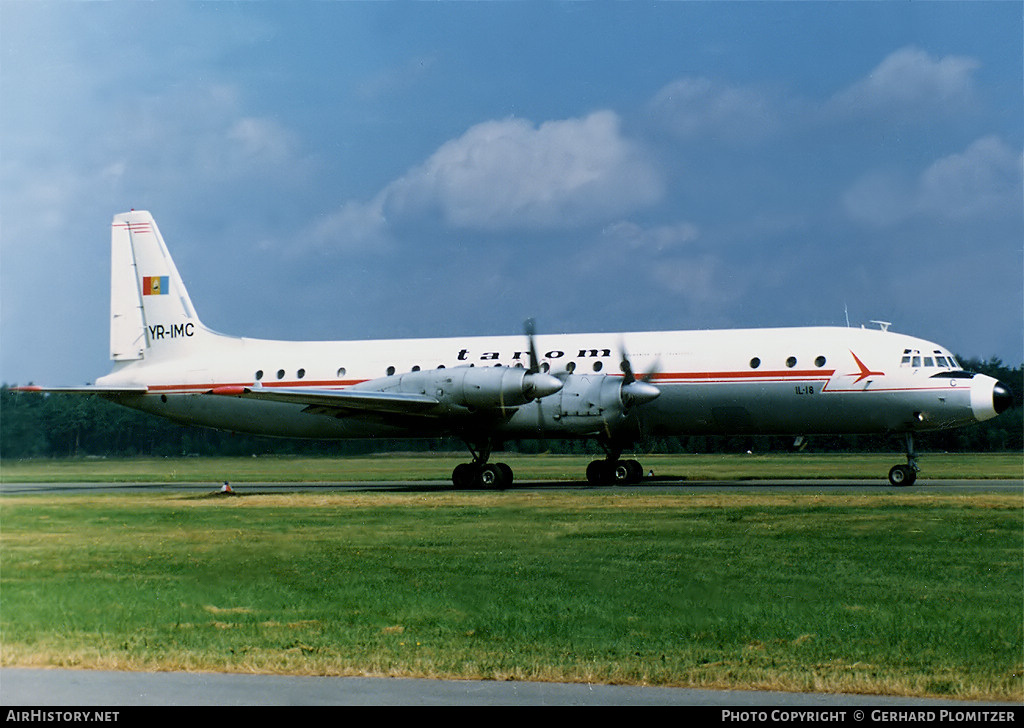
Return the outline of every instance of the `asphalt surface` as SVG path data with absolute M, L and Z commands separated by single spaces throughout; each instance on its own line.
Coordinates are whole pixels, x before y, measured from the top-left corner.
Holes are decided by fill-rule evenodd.
M 879 696 L 790 693 L 740 690 L 724 691 L 634 686 L 353 677 L 318 677 L 200 673 L 147 673 L 17 668 L 0 668 L 0 703 L 8 708 L 16 706 L 313 706 L 336 705 L 361 706 L 786 706 L 798 707 L 896 706 L 979 706 L 984 704 L 971 702 Z

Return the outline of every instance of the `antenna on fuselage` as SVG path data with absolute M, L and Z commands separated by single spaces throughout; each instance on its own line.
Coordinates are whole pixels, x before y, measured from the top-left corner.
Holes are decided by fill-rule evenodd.
M 846 323 L 846 325 L 849 329 L 850 325 L 848 310 L 848 306 L 844 301 L 844 311 Z

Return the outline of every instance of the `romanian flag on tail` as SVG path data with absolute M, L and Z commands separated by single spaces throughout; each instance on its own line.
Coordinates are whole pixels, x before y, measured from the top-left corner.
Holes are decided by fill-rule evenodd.
M 168 276 L 143 276 L 143 295 L 164 295 L 168 294 L 169 290 Z

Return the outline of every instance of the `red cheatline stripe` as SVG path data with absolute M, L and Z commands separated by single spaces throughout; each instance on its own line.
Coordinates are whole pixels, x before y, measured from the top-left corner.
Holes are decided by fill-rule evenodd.
M 834 374 L 834 370 L 765 370 L 763 371 L 732 371 L 663 373 L 654 375 L 653 381 L 680 382 L 688 381 L 705 382 L 710 380 L 717 381 L 734 381 L 740 379 L 746 379 L 756 381 L 787 381 L 797 379 L 828 379 Z

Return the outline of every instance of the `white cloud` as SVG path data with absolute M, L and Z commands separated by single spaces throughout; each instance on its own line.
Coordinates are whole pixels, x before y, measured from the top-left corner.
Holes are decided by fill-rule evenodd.
M 701 139 L 714 139 L 739 143 L 759 142 L 777 132 L 783 119 L 788 113 L 785 109 L 791 102 L 758 88 L 719 84 L 707 78 L 682 78 L 667 85 L 658 92 L 650 104 L 650 111 L 659 124 L 675 137 L 686 140 Z
M 969 57 L 951 56 L 936 59 L 919 48 L 908 47 L 893 52 L 865 77 L 834 96 L 827 105 L 827 111 L 844 115 L 871 115 L 881 112 L 891 115 L 917 114 L 940 110 L 946 113 L 960 113 L 972 104 L 975 95 L 973 73 L 980 65 L 978 61 Z
M 1013 150 L 1001 138 L 988 136 L 975 141 L 962 152 L 949 155 L 932 163 L 914 179 L 906 179 L 890 172 L 874 172 L 866 175 L 852 185 L 843 198 L 844 207 L 851 218 L 867 224 L 884 226 L 923 216 L 949 221 L 1014 214 L 1019 214 L 1022 195 L 1022 170 L 1024 163 L 1021 152 Z
M 622 136 L 619 117 L 611 111 L 599 111 L 582 118 L 546 122 L 537 127 L 522 119 L 491 121 L 475 125 L 459 138 L 445 143 L 422 165 L 412 170 L 385 189 L 383 209 L 388 218 L 409 219 L 437 213 L 453 227 L 488 231 L 562 228 L 601 223 L 660 201 L 664 191 L 661 174 L 639 145 Z
M 919 184 L 918 205 L 922 211 L 952 219 L 958 219 L 1020 211 L 1022 176 L 1022 154 L 1012 149 L 997 136 L 988 136 L 974 142 L 964 152 L 950 155 L 937 161 L 922 173 Z
M 601 111 L 582 118 L 546 122 L 536 127 L 528 121 L 515 119 L 483 122 L 470 128 L 461 136 L 442 145 L 425 162 L 386 186 L 368 202 L 350 201 L 315 225 L 306 238 L 320 247 L 366 252 L 392 245 L 398 230 L 439 221 L 447 227 L 479 232 L 536 231 L 600 224 L 660 201 L 663 194 L 662 174 L 639 145 L 622 136 L 619 117 L 610 111 Z
M 761 143 L 780 134 L 791 134 L 820 125 L 828 126 L 837 120 L 881 116 L 888 120 L 937 114 L 945 116 L 962 114 L 975 105 L 974 73 L 981 65 L 976 59 L 959 56 L 935 58 L 915 47 L 906 47 L 893 52 L 864 77 L 824 101 L 811 100 L 768 86 L 726 84 L 703 77 L 684 77 L 667 84 L 651 100 L 648 111 L 655 123 L 675 138 L 686 142 L 711 141 L 739 146 Z
M 321 249 L 328 250 L 344 250 L 350 252 L 379 252 L 390 248 L 393 241 L 381 208 L 381 195 L 369 203 L 347 202 L 337 211 L 324 216 L 313 224 L 304 237 L 306 241 Z

